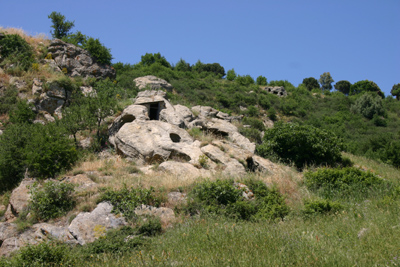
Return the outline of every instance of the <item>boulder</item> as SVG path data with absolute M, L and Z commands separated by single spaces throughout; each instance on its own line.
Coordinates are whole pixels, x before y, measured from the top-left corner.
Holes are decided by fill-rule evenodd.
M 271 93 L 277 95 L 281 97 L 286 97 L 287 95 L 287 93 L 284 87 L 282 86 L 267 86 L 263 89 L 269 93 Z
M 248 150 L 242 148 L 238 145 L 227 140 L 216 140 L 212 141 L 213 145 L 218 147 L 227 155 L 229 155 L 233 157 L 239 161 L 246 161 L 253 156 L 253 153 Z
M 134 81 L 139 90 L 147 89 L 156 90 L 163 89 L 167 91 L 171 92 L 173 88 L 171 84 L 170 84 L 166 81 L 155 76 L 149 75 L 147 76 L 141 77 L 134 79 Z
M 168 104 L 166 109 L 161 110 L 159 120 L 164 121 L 179 127 L 182 128 L 188 128 L 190 123 L 193 119 L 193 114 L 190 110 L 190 109 L 182 105 L 168 106 Z
M 94 182 L 85 174 L 80 174 L 73 176 L 69 176 L 63 177 L 61 181 L 63 182 L 70 183 L 76 185 L 75 189 L 77 192 L 90 190 L 91 189 L 97 188 L 98 185 Z
M 35 78 L 33 80 L 32 91 L 32 95 L 36 96 L 40 96 L 43 92 L 43 87 L 42 89 L 43 83 L 39 80 L 41 79 Z
M 114 229 L 118 228 L 127 224 L 124 217 L 115 215 L 112 212 L 113 207 L 110 203 L 104 202 L 98 204 L 96 208 L 91 212 L 82 212 L 78 214 L 76 218 L 72 221 L 68 228 L 69 232 L 72 234 L 79 244 L 83 245 L 94 241 L 100 237 L 104 235 L 107 230 Z
M 4 223 L 0 223 L 0 247 L 4 240 L 16 236 L 18 233 L 17 225 L 13 223 L 3 222 Z
M 204 126 L 205 130 L 209 131 L 217 135 L 225 136 L 229 136 L 231 133 L 238 132 L 238 128 L 232 124 L 224 120 L 215 118 L 212 118 L 212 119 L 205 121 Z
M 274 173 L 274 169 L 275 171 L 277 168 L 277 166 L 269 160 L 256 155 L 254 155 L 251 160 L 251 162 L 249 168 L 255 171 L 263 172 Z
M 199 147 L 201 143 L 197 142 L 194 142 L 192 137 L 184 130 L 178 127 L 165 122 L 157 121 L 136 121 L 124 124 L 115 136 L 115 143 L 117 152 L 125 156 L 146 162 L 163 162 L 170 158 L 178 158 L 184 161 L 188 161 L 193 164 L 198 163 L 198 158 L 202 154 Z
M 154 216 L 160 218 L 161 223 L 165 225 L 170 223 L 174 221 L 175 219 L 175 215 L 173 210 L 169 208 L 163 207 L 161 207 L 157 208 L 152 206 L 141 204 L 143 205 L 138 206 L 134 211 L 136 215 L 141 216 Z
M 146 107 L 141 105 L 137 105 L 133 104 L 135 105 L 131 105 L 124 109 L 121 115 L 114 119 L 113 123 L 110 125 L 108 129 L 110 138 L 109 139 L 110 143 L 114 145 L 115 145 L 114 136 L 125 123 L 134 122 L 132 121 L 139 120 L 149 120 L 148 111 Z
M 7 220 L 11 220 L 25 209 L 26 209 L 29 203 L 30 197 L 30 191 L 29 187 L 33 185 L 35 181 L 34 179 L 30 179 L 29 178 L 22 180 L 22 181 L 19 186 L 12 191 L 9 201 L 9 203 L 6 214 L 6 218 Z
M 185 179 L 192 178 L 192 179 L 200 177 L 206 177 L 211 175 L 211 172 L 207 170 L 195 168 L 192 164 L 188 163 L 179 162 L 171 161 L 165 161 L 158 166 L 158 170 L 173 174 L 183 180 Z
M 80 76 L 85 78 L 89 77 L 93 77 L 101 79 L 104 79 L 108 77 L 112 79 L 115 78 L 116 72 L 113 68 L 107 65 L 99 63 L 95 58 L 91 56 L 89 52 L 81 48 L 69 43 L 64 42 L 59 39 L 53 39 L 48 47 L 48 51 L 50 52 L 55 63 L 63 72 L 72 77 Z
M 155 102 L 162 102 L 166 101 L 166 92 L 165 92 L 161 90 L 145 90 L 147 91 L 143 91 L 139 92 L 137 96 L 134 101 L 134 104 L 137 105 L 145 104 Z
M 167 198 L 168 196 L 168 202 L 173 205 L 183 205 L 187 203 L 187 197 L 185 193 L 177 192 L 169 192 Z
M 240 121 L 242 118 L 242 116 L 229 116 L 229 114 L 225 113 L 224 113 L 213 108 L 208 106 L 193 106 L 192 109 L 193 113 L 197 115 L 200 118 L 216 118 L 221 119 L 226 121 L 231 122 L 235 120 Z
M 201 151 L 214 162 L 221 164 L 225 167 L 224 172 L 229 175 L 234 176 L 238 176 L 242 175 L 246 173 L 246 171 L 243 165 L 239 163 L 239 161 L 226 155 L 224 152 L 217 147 L 213 145 L 208 145 L 201 148 Z
M 22 90 L 22 89 L 26 88 L 27 84 L 25 81 L 20 78 L 16 77 L 11 77 L 13 78 L 10 78 L 9 82 L 10 84 L 15 86 L 18 90 Z
M 241 147 L 241 148 L 246 150 L 250 152 L 250 153 L 254 153 L 255 151 L 256 145 L 247 138 L 239 133 L 240 132 L 231 132 L 229 135 L 229 139 L 234 143 Z

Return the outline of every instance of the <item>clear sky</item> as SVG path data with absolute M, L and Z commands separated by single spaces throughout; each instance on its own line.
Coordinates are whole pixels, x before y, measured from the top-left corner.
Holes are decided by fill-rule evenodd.
M 335 82 L 346 79 L 352 83 L 366 79 L 374 81 L 388 95 L 393 85 L 400 82 L 400 0 L 265 0 L 261 1 L 211 0 L 196 1 L 184 0 L 108 0 L 71 0 L 67 1 L 47 0 L 0 0 L 0 26 L 22 28 L 30 34 L 45 33 L 49 35 L 51 23 L 47 16 L 53 11 L 61 12 L 68 20 L 75 21 L 75 26 L 72 31 L 78 30 L 87 35 L 99 39 L 106 47 L 110 48 L 115 62 L 136 64 L 145 53 L 161 53 L 170 63 L 175 64 L 182 58 L 193 65 L 198 59 L 205 63 L 219 63 L 227 70 L 234 68 L 239 75 L 264 76 L 269 80 L 288 80 L 296 86 L 305 78 L 312 77 L 318 79 L 323 72 L 330 72 Z

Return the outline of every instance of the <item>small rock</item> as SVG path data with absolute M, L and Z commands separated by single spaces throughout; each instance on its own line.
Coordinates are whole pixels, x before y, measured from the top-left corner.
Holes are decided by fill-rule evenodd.
M 162 207 L 158 208 L 151 206 L 142 204 L 142 205 L 137 207 L 134 211 L 136 215 L 142 216 L 145 215 L 159 217 L 161 221 L 161 223 L 165 224 L 169 224 L 175 220 L 175 215 L 173 210 L 169 208 Z
M 170 192 L 168 195 L 168 202 L 173 205 L 183 205 L 187 203 L 187 197 L 185 193 L 177 192 Z

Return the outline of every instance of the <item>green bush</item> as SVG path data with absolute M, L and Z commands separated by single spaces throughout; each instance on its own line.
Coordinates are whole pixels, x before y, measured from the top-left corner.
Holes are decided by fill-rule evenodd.
M 9 121 L 15 124 L 18 123 L 33 123 L 33 121 L 36 117 L 35 113 L 27 102 L 23 100 L 19 100 L 13 109 L 11 109 L 9 116 Z
M 29 266 L 35 267 L 50 266 L 70 266 L 74 265 L 75 261 L 71 254 L 71 249 L 67 245 L 52 241 L 50 242 L 43 242 L 36 245 L 28 245 L 20 249 L 15 256 L 13 256 L 10 260 L 4 261 L 4 266 L 0 260 L 0 266 L 20 267 Z
M 15 65 L 14 68 L 19 67 L 26 71 L 30 68 L 35 61 L 34 59 L 34 55 L 32 47 L 20 36 L 16 34 L 7 34 L 4 38 L 0 39 L 0 53 L 2 57 L 0 61 L 1 63 L 0 65 L 11 65 L 11 64 Z
M 371 119 L 375 116 L 373 115 L 384 116 L 385 112 L 382 101 L 382 98 L 378 96 L 374 96 L 369 93 L 365 93 L 355 101 L 355 102 L 351 107 L 351 111 L 355 113 L 358 113 L 362 115 L 366 118 Z
M 137 233 L 141 235 L 150 236 L 154 236 L 161 233 L 162 232 L 162 228 L 161 223 L 159 218 L 149 217 L 151 218 L 147 218 L 147 220 L 140 225 L 139 225 Z
M 139 236 L 135 236 L 138 234 L 138 230 L 128 226 L 124 226 L 124 227 L 107 231 L 106 235 L 98 239 L 93 242 L 86 245 L 80 250 L 78 252 L 80 257 L 87 259 L 93 257 L 93 254 L 99 254 L 106 253 L 119 254 L 131 251 L 140 246 L 144 243 L 144 239 Z
M 67 212 L 71 210 L 75 206 L 74 191 L 74 185 L 72 184 L 52 181 L 45 182 L 41 188 L 36 184 L 32 187 L 30 191 L 31 195 L 31 200 L 29 204 L 29 208 L 36 220 L 47 220 L 58 217 L 62 216 Z
M 364 93 L 369 92 L 379 95 L 382 98 L 384 98 L 384 94 L 376 83 L 372 81 L 366 80 L 361 80 L 363 81 L 359 81 L 350 86 L 350 90 L 349 94 L 352 95 L 360 94 Z
M 332 133 L 327 132 L 311 126 L 286 123 L 277 123 L 274 128 L 266 130 L 263 140 L 263 143 L 257 147 L 257 153 L 263 157 L 281 160 L 286 163 L 292 163 L 298 168 L 302 168 L 306 165 L 336 165 L 341 159 L 341 151 L 343 148 L 342 142 Z
M 16 87 L 14 86 L 7 86 L 1 94 L 0 92 L 0 114 L 4 114 L 10 112 L 14 107 L 18 101 L 18 91 Z
M 190 192 L 191 200 L 188 204 L 187 211 L 192 214 L 199 212 L 203 212 L 207 214 L 216 214 L 243 220 L 260 219 L 267 220 L 285 217 L 289 211 L 284 201 L 284 199 L 279 192 L 275 188 L 269 189 L 263 182 L 254 180 L 247 180 L 243 181 L 255 195 L 255 200 L 250 201 L 243 198 L 243 189 L 238 189 L 235 185 L 233 180 L 218 180 L 214 181 L 206 181 L 199 184 Z
M 330 198 L 338 196 L 344 198 L 352 196 L 358 197 L 359 196 L 363 197 L 373 190 L 376 189 L 384 189 L 389 186 L 390 188 L 390 184 L 376 175 L 368 171 L 364 171 L 354 167 L 347 167 L 342 169 L 338 168 L 334 169 L 326 168 L 321 168 L 314 171 L 309 171 L 304 174 L 305 182 L 306 186 L 310 189 L 317 192 L 317 193 L 326 198 Z
M 309 200 L 305 201 L 304 206 L 302 212 L 305 217 L 310 217 L 321 214 L 325 214 L 334 213 L 343 209 L 345 207 L 338 202 L 333 201 L 324 199 L 317 199 L 315 200 Z
M 117 213 L 121 213 L 129 220 L 133 220 L 136 216 L 134 212 L 136 207 L 142 204 L 156 206 L 160 205 L 161 201 L 158 197 L 154 196 L 154 188 L 147 189 L 137 188 L 127 188 L 126 186 L 119 190 L 115 191 L 111 189 L 106 189 L 101 195 L 99 202 L 104 201 L 109 201 L 114 207 L 113 212 Z
M 82 47 L 85 49 L 93 56 L 97 59 L 97 61 L 103 64 L 111 65 L 112 56 L 109 48 L 107 48 L 97 39 L 91 37 L 89 38 L 88 38 L 84 46 Z

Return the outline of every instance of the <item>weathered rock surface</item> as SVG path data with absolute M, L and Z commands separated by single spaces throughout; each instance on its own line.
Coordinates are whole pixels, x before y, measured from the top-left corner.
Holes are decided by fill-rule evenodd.
M 55 39 L 49 44 L 48 50 L 52 55 L 54 61 L 61 70 L 66 70 L 67 75 L 72 77 L 81 76 L 85 78 L 87 77 L 106 78 L 114 78 L 116 74 L 115 70 L 111 67 L 107 65 L 99 63 L 95 58 L 91 56 L 89 52 L 81 48 L 68 43 L 61 41 L 63 40 Z
M 200 177 L 209 177 L 211 174 L 211 172 L 207 170 L 195 168 L 192 164 L 188 163 L 179 162 L 171 161 L 164 161 L 166 162 L 161 163 L 158 168 L 159 171 L 163 171 L 177 176 L 178 177 L 183 180 L 192 178 L 192 179 Z
M 170 192 L 168 195 L 168 202 L 173 205 L 183 205 L 187 203 L 187 197 L 185 193 L 177 192 Z
M 61 181 L 63 182 L 70 183 L 76 185 L 75 190 L 79 192 L 80 191 L 84 191 L 88 190 L 95 189 L 98 185 L 94 182 L 85 174 L 80 174 L 73 176 L 69 176 L 63 177 Z
M 249 167 L 255 171 L 264 172 L 274 173 L 274 169 L 275 171 L 277 168 L 277 166 L 269 160 L 256 155 L 255 154 L 252 158 L 252 162 L 253 166 L 251 167 Z
M 192 137 L 184 130 L 176 126 L 160 121 L 134 121 L 134 122 L 124 124 L 115 136 L 115 141 L 117 152 L 126 156 L 147 162 L 160 162 L 165 161 L 170 158 L 180 158 L 181 160 L 188 161 L 194 164 L 198 162 L 198 158 L 202 154 L 200 150 L 198 142 L 194 142 Z
M 33 80 L 32 90 L 32 94 L 35 96 L 38 96 L 42 94 L 43 92 L 43 87 L 42 89 L 43 83 L 39 80 L 41 79 L 35 78 Z
M 169 208 L 161 207 L 157 208 L 152 206 L 142 204 L 142 205 L 137 207 L 134 211 L 136 215 L 143 216 L 143 215 L 148 216 L 152 216 L 159 217 L 162 224 L 167 224 L 173 222 L 175 219 L 175 215 L 173 210 Z
M 209 118 L 216 118 L 224 120 L 230 122 L 237 120 L 241 120 L 242 118 L 242 116 L 230 116 L 226 113 L 221 112 L 211 107 L 207 106 L 195 106 L 191 109 L 194 114 L 196 114 L 200 119 Z
M 52 115 L 54 114 L 61 118 L 62 115 L 61 110 L 66 102 L 70 95 L 70 92 L 68 92 L 56 81 L 48 82 L 47 86 L 50 88 L 45 92 L 41 93 L 40 95 L 36 100 L 36 107 L 38 111 L 43 111 L 48 113 Z M 36 94 L 42 90 L 36 89 L 38 90 Z
M 92 212 L 82 212 L 78 214 L 76 218 L 72 221 L 68 229 L 78 242 L 78 243 L 82 245 L 92 242 L 101 236 L 104 235 L 107 230 L 118 228 L 127 224 L 124 217 L 119 217 L 112 213 L 113 206 L 109 203 L 105 202 L 101 202 Z
M 134 79 L 134 81 L 137 87 L 141 90 L 146 89 L 155 90 L 164 89 L 168 91 L 172 91 L 173 88 L 171 84 L 170 84 L 166 81 L 155 76 L 149 75 L 147 76 L 141 77 Z
M 30 195 L 29 190 L 30 192 L 29 186 L 32 186 L 35 181 L 34 179 L 24 179 L 17 188 L 14 189 L 11 194 L 8 207 L 5 215 L 7 220 L 11 220 L 20 213 L 28 206 L 30 198 Z
M 111 144 L 115 145 L 114 136 L 125 123 L 134 122 L 132 121 L 139 120 L 149 120 L 148 113 L 148 111 L 146 107 L 141 105 L 137 105 L 133 104 L 135 105 L 131 105 L 124 109 L 121 115 L 114 119 L 113 123 L 109 126 L 109 134 L 110 138 L 109 139 L 111 143 Z
M 255 151 L 256 145 L 247 138 L 239 133 L 240 132 L 231 132 L 229 135 L 230 140 L 240 146 L 242 148 L 252 153 L 256 152 Z
M 281 97 L 283 97 L 287 96 L 287 93 L 284 87 L 282 86 L 268 86 L 264 88 L 264 90 L 270 93 L 275 94 Z
M 134 103 L 136 105 L 145 104 L 153 102 L 164 102 L 166 99 L 166 92 L 161 90 L 145 90 L 147 91 L 142 91 L 138 93 L 137 97 L 135 98 Z
M 221 150 L 217 147 L 213 145 L 208 145 L 201 148 L 201 151 L 208 157 L 213 161 L 222 165 L 225 166 L 224 172 L 229 175 L 234 176 L 239 176 L 245 174 L 246 171 L 243 165 L 238 162 L 239 161 L 234 158 L 232 158 L 228 156 Z

